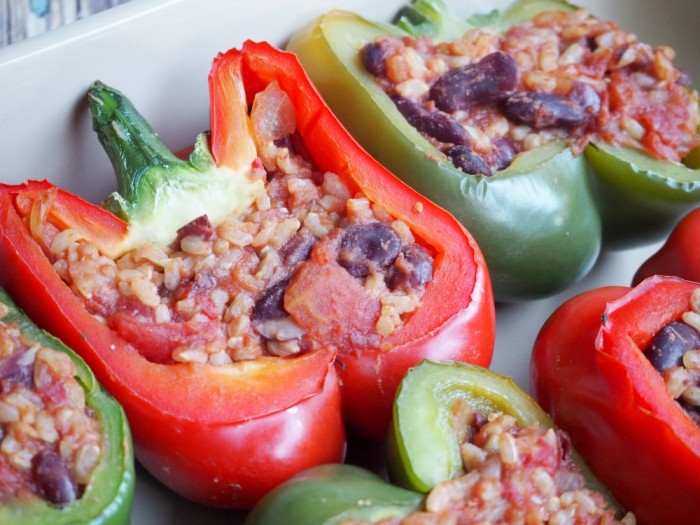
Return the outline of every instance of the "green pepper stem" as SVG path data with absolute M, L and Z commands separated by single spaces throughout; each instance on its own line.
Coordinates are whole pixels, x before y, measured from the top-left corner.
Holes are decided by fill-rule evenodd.
M 184 166 L 186 162 L 176 157 L 165 145 L 157 134 L 143 117 L 135 108 L 130 100 L 119 91 L 110 87 L 97 80 L 90 87 L 88 97 L 93 123 L 93 127 L 113 166 L 117 178 L 118 192 L 128 201 L 134 200 L 139 187 L 141 177 L 150 169 L 156 166 L 166 169 L 175 166 Z

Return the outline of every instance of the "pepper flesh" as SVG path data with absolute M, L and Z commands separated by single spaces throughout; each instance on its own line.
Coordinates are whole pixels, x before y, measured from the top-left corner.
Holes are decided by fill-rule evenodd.
M 351 13 L 331 11 L 294 35 L 287 48 L 297 53 L 319 89 L 346 126 L 371 153 L 416 189 L 454 213 L 476 237 L 488 261 L 497 300 L 507 301 L 540 297 L 556 293 L 589 272 L 601 246 L 613 249 L 645 244 L 664 235 L 679 216 L 700 200 L 700 178 L 697 172 L 678 163 L 662 161 L 625 149 L 599 144 L 590 145 L 583 156 L 566 155 L 567 147 L 557 156 L 551 146 L 516 156 L 516 163 L 490 177 L 464 174 L 410 126 L 358 59 L 360 48 L 382 35 L 402 36 L 426 34 L 439 40 L 458 37 L 460 26 L 440 1 L 418 0 L 402 11 L 399 27 L 371 22 Z M 523 0 L 510 6 L 505 12 L 473 17 L 461 25 L 461 30 L 484 25 L 503 31 L 514 24 L 531 18 L 543 10 L 555 8 L 573 10 L 574 5 L 560 1 Z M 537 208 L 539 194 L 547 196 Z M 528 162 L 518 157 L 535 156 Z M 416 12 L 424 18 L 416 20 Z
M 41 500 L 4 500 L 0 506 L 0 522 L 9 525 L 15 524 L 29 525 L 50 523 L 58 525 L 78 523 L 89 525 L 124 525 L 129 524 L 135 484 L 134 459 L 130 430 L 123 410 L 113 398 L 103 390 L 86 364 L 81 358 L 57 339 L 42 331 L 20 311 L 5 290 L 0 289 L 0 303 L 8 308 L 8 313 L 1 321 L 18 324 L 21 332 L 37 343 L 68 354 L 77 367 L 77 379 L 85 391 L 86 405 L 93 410 L 101 425 L 104 445 L 100 461 L 82 495 L 77 500 L 59 507 L 53 506 Z
M 698 284 L 671 277 L 651 277 L 632 289 L 625 287 L 604 287 L 585 292 L 565 302 L 546 321 L 535 341 L 531 361 L 531 381 L 535 398 L 561 428 L 568 432 L 574 445 L 604 484 L 613 492 L 620 503 L 635 514 L 639 524 L 677 523 L 688 524 L 697 522 L 697 495 L 700 490 L 700 481 L 695 474 L 700 466 L 700 430 L 668 393 L 663 379 L 643 354 L 656 332 L 689 309 L 689 299 Z

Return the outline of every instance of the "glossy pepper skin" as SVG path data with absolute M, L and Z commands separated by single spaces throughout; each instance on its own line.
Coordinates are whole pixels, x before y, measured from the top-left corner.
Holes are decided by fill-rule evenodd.
M 41 345 L 66 353 L 75 363 L 78 373 L 77 378 L 85 391 L 86 405 L 93 410 L 100 422 L 103 434 L 103 454 L 90 482 L 79 500 L 60 507 L 52 506 L 39 499 L 22 501 L 16 500 L 3 501 L 0 505 L 0 523 L 7 525 L 41 525 L 49 523 L 57 525 L 67 525 L 79 523 L 89 525 L 126 525 L 130 522 L 135 480 L 133 451 L 130 430 L 123 410 L 115 400 L 103 390 L 86 364 L 78 355 L 60 341 L 37 327 L 15 304 L 5 290 L 0 289 L 0 302 L 10 310 L 1 322 L 18 324 L 22 332 Z
M 313 468 L 301 473 L 282 484 L 266 495 L 246 518 L 245 525 L 333 525 L 348 520 L 364 520 L 373 522 L 390 517 L 402 518 L 411 512 L 421 509 L 424 498 L 422 494 L 391 485 L 377 475 L 359 467 L 348 464 L 330 464 Z
M 633 277 L 633 285 L 639 284 L 642 280 L 653 275 L 671 275 L 693 281 L 700 282 L 700 208 L 696 208 L 684 216 L 673 229 L 664 244 L 641 265 Z
M 559 0 L 521 0 L 503 11 L 461 21 L 436 0 L 418 0 L 402 11 L 398 26 L 369 21 L 353 13 L 335 10 L 319 18 L 293 36 L 287 47 L 297 54 L 330 106 L 357 139 L 383 164 L 413 187 L 454 214 L 477 239 L 489 265 L 497 301 L 515 301 L 553 295 L 589 272 L 602 247 L 617 248 L 645 244 L 665 234 L 676 219 L 700 199 L 700 177 L 696 171 L 679 164 L 657 161 L 630 151 L 595 144 L 576 158 L 564 144 L 551 144 L 518 156 L 512 165 L 490 177 L 464 174 L 410 125 L 360 62 L 359 50 L 379 36 L 391 35 L 402 36 L 427 34 L 438 41 L 453 39 L 471 27 L 489 25 L 503 32 L 511 25 L 531 18 L 546 8 L 574 9 L 573 5 Z
M 655 276 L 645 280 L 633 289 L 625 287 L 606 287 L 587 291 L 565 302 L 547 320 L 535 341 L 531 362 L 531 384 L 535 398 L 561 428 L 568 432 L 574 445 L 597 475 L 623 506 L 633 512 L 641 525 L 665 523 L 688 524 L 697 523 L 697 496 L 700 492 L 700 430 L 668 394 L 662 378 L 642 353 L 657 331 L 689 309 L 689 297 L 699 284 L 672 277 Z

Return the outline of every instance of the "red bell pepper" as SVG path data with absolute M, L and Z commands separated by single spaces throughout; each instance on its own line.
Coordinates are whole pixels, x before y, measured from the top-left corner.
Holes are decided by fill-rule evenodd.
M 660 329 L 690 309 L 690 295 L 700 285 L 673 277 L 656 276 L 645 280 L 633 289 L 625 287 L 604 287 L 585 292 L 567 301 L 554 312 L 543 326 L 535 342 L 531 360 L 531 383 L 535 398 L 561 428 L 568 432 L 574 445 L 597 475 L 623 506 L 635 514 L 640 525 L 669 523 L 690 525 L 698 522 L 698 497 L 700 486 L 700 430 L 680 406 L 667 392 L 664 380 L 642 353 Z
M 389 214 L 407 223 L 416 237 L 434 253 L 434 273 L 418 309 L 401 328 L 388 337 L 379 348 L 341 349 L 338 360 L 343 406 L 346 421 L 354 432 L 373 439 L 384 439 L 388 428 L 395 391 L 404 373 L 424 359 L 465 361 L 483 366 L 490 365 L 495 337 L 495 313 L 490 279 L 482 253 L 472 236 L 449 214 L 412 190 L 375 161 L 351 138 L 320 97 L 293 54 L 280 51 L 265 43 L 249 42 L 245 43 L 241 51 L 231 51 L 216 60 L 211 76 L 223 79 L 235 70 L 242 80 L 249 101 L 271 81 L 276 80 L 293 102 L 297 112 L 297 126 L 314 161 L 321 170 L 334 171 L 353 187 L 357 187 L 373 202 L 381 203 Z M 219 121 L 225 120 L 226 106 L 216 106 L 217 97 L 213 97 L 212 130 Z M 214 134 L 212 148 L 216 159 L 218 151 L 227 149 Z
M 684 216 L 675 226 L 664 244 L 640 266 L 633 278 L 633 286 L 652 275 L 672 275 L 693 281 L 700 282 L 700 208 L 696 208 Z
M 462 360 L 485 366 L 490 363 L 495 335 L 495 314 L 490 280 L 481 252 L 472 238 L 454 218 L 400 182 L 363 151 L 342 128 L 312 86 L 295 57 L 264 43 L 246 42 L 241 50 L 232 50 L 216 57 L 210 76 L 211 114 L 211 151 L 218 166 L 234 167 L 237 161 L 248 156 L 250 143 L 238 141 L 248 125 L 241 117 L 256 93 L 275 79 L 295 106 L 298 133 L 319 169 L 336 172 L 352 189 L 358 189 L 396 218 L 403 220 L 434 258 L 433 275 L 418 310 L 377 348 L 339 348 L 338 367 L 333 367 L 335 351 L 317 351 L 293 358 L 266 358 L 219 367 L 190 364 L 160 364 L 148 360 L 120 336 L 90 315 L 55 271 L 42 249 L 42 240 L 67 227 L 76 228 L 89 239 L 99 239 L 101 247 L 119 246 L 127 234 L 128 225 L 112 214 L 44 181 L 15 186 L 0 186 L 0 281 L 39 324 L 63 339 L 85 358 L 105 387 L 122 403 L 130 419 L 139 461 L 159 479 L 184 496 L 208 504 L 240 508 L 250 507 L 262 494 L 293 473 L 317 463 L 339 461 L 345 448 L 341 409 L 354 430 L 381 439 L 388 427 L 395 390 L 406 369 L 424 358 Z
M 340 459 L 344 452 L 344 432 L 340 412 L 340 400 L 332 352 L 319 351 L 291 360 L 270 358 L 235 364 L 225 368 L 190 364 L 163 365 L 147 360 L 133 347 L 92 316 L 57 274 L 28 227 L 32 220 L 31 208 L 26 204 L 51 196 L 47 203 L 48 223 L 57 228 L 76 227 L 89 237 L 105 235 L 117 244 L 126 231 L 125 225 L 110 213 L 46 182 L 30 182 L 24 185 L 0 187 L 0 257 L 3 269 L 0 279 L 12 296 L 37 323 L 63 340 L 84 358 L 105 387 L 124 407 L 132 429 L 138 460 L 158 479 L 183 496 L 205 504 L 248 509 L 270 489 L 293 474 L 310 466 Z

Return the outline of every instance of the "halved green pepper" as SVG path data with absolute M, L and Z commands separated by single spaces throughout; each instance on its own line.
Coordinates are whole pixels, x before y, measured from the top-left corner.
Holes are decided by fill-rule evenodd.
M 680 164 L 660 161 L 630 151 L 599 144 L 589 146 L 584 155 L 575 156 L 565 144 L 557 142 L 518 155 L 511 165 L 491 176 L 465 174 L 409 124 L 361 63 L 360 48 L 382 36 L 430 36 L 436 41 L 449 41 L 476 27 L 488 26 L 502 31 L 549 8 L 572 10 L 576 7 L 561 0 L 520 0 L 503 11 L 474 16 L 465 21 L 450 13 L 440 0 L 417 0 L 401 11 L 396 25 L 378 23 L 349 12 L 334 10 L 322 16 L 291 37 L 287 48 L 296 53 L 319 90 L 344 124 L 369 152 L 410 185 L 454 214 L 476 238 L 489 264 L 496 300 L 509 301 L 542 297 L 556 293 L 586 274 L 595 262 L 602 245 L 612 248 L 640 245 L 661 237 L 683 213 L 700 200 L 700 174 Z
M 556 428 L 548 414 L 524 391 L 510 378 L 481 367 L 459 362 L 440 362 L 425 360 L 419 365 L 409 370 L 400 385 L 393 408 L 393 418 L 387 441 L 387 462 L 390 479 L 396 484 L 418 492 L 428 492 L 437 484 L 460 475 L 463 468 L 459 442 L 453 426 L 454 409 L 456 402 L 464 402 L 477 412 L 487 416 L 492 413 L 497 412 L 512 416 L 520 426 L 536 425 L 542 428 Z M 578 454 L 574 452 L 574 459 L 589 488 L 605 494 L 612 506 L 617 507 L 612 498 Z
M 133 499 L 135 479 L 133 450 L 129 426 L 121 406 L 98 384 L 93 374 L 83 360 L 60 341 L 37 327 L 15 304 L 4 290 L 0 288 L 0 303 L 8 308 L 8 312 L 0 322 L 17 324 L 21 332 L 39 344 L 66 353 L 73 360 L 77 369 L 77 379 L 85 391 L 86 405 L 93 410 L 101 425 L 103 440 L 102 454 L 89 482 L 79 499 L 61 506 L 54 506 L 39 498 L 12 499 L 0 502 L 0 522 L 4 525 L 67 525 L 71 524 L 98 525 L 124 525 L 129 523 Z

